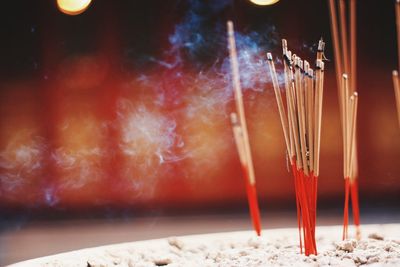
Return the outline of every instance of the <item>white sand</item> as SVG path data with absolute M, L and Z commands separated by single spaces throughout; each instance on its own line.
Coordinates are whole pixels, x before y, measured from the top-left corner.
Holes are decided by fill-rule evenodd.
M 400 266 L 400 224 L 387 224 L 385 225 L 368 225 L 362 227 L 362 234 L 363 238 L 359 241 L 352 239 L 340 241 L 342 227 L 338 226 L 317 228 L 317 237 L 318 255 L 304 256 L 299 253 L 297 229 L 276 229 L 264 231 L 261 238 L 257 237 L 253 232 L 237 232 L 177 237 L 120 244 L 82 250 L 41 258 L 12 265 L 12 267 L 58 266 L 67 267 L 79 266 L 86 267 L 124 266 L 128 267 L 161 266 L 202 266 L 323 266 Z M 353 232 L 351 227 L 349 233 Z

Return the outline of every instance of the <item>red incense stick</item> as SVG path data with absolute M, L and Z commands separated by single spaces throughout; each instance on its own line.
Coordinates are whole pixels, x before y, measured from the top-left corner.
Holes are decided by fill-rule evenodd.
M 345 181 L 345 200 L 344 207 L 343 226 L 343 232 L 342 239 L 344 240 L 348 238 L 348 220 L 349 214 L 348 210 L 349 204 L 350 184 L 349 182 L 350 178 L 346 176 Z
M 303 61 L 298 57 L 287 50 L 287 45 L 286 40 L 282 40 L 284 60 L 285 85 L 286 101 L 286 110 L 284 105 L 280 90 L 275 67 L 270 53 L 267 53 L 268 63 L 276 98 L 288 155 L 291 159 L 292 170 L 294 179 L 297 219 L 299 234 L 299 242 L 300 252 L 306 255 L 317 254 L 317 249 L 315 237 L 317 192 L 317 185 L 319 169 L 319 160 L 320 142 L 323 87 L 323 73 L 324 65 L 322 61 L 322 55 L 324 44 L 321 39 L 319 46 L 319 54 L 317 54 L 317 75 L 315 76 L 307 61 Z
M 356 182 L 358 174 L 357 153 L 356 149 L 357 145 L 356 130 L 356 125 L 352 123 L 352 111 L 350 111 L 349 98 L 356 92 L 357 86 L 357 77 L 356 32 L 356 0 L 351 0 L 347 2 L 343 0 L 339 0 L 339 10 L 337 10 L 337 0 L 329 0 L 329 5 L 331 21 L 331 27 L 334 51 L 337 83 L 339 95 L 339 103 L 342 127 L 344 159 L 344 165 L 345 189 L 345 202 L 343 224 L 343 236 L 347 236 L 349 218 L 348 217 L 349 200 L 351 200 L 353 215 L 353 220 L 357 230 L 356 237 L 360 239 L 360 230 L 358 194 L 358 183 Z M 346 81 L 341 83 L 342 76 Z M 347 4 L 349 4 L 349 12 L 347 12 Z M 354 135 L 350 135 L 350 132 L 354 132 Z M 350 22 L 348 26 L 347 20 Z M 347 195 L 349 199 L 346 199 Z
M 352 202 L 353 218 L 354 224 L 356 227 L 356 238 L 359 239 L 361 238 L 360 225 L 359 208 L 358 185 L 358 179 L 354 179 L 354 180 L 350 182 L 350 193 Z
M 246 188 L 250 213 L 255 231 L 256 231 L 257 235 L 261 235 L 261 223 L 257 195 L 255 185 L 255 176 L 251 152 L 246 120 L 241 86 L 240 83 L 239 66 L 237 56 L 236 45 L 235 41 L 233 23 L 228 20 L 227 27 L 230 59 L 233 82 L 233 88 L 237 114 L 232 112 L 231 119 L 236 144 L 240 159 L 245 180 L 246 180 Z

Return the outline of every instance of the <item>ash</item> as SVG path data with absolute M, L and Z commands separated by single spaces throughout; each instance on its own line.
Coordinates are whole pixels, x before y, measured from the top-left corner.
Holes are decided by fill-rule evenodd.
M 129 243 L 84 250 L 76 252 L 76 254 L 67 253 L 60 257 L 46 260 L 37 265 L 19 265 L 15 267 L 30 266 L 65 266 L 104 267 L 113 266 L 136 267 L 161 266 L 175 267 L 180 266 L 272 266 L 400 266 L 400 224 L 393 224 L 389 225 L 373 225 L 362 227 L 363 238 L 359 240 L 351 239 L 340 241 L 341 227 L 339 226 L 317 228 L 317 237 L 318 255 L 306 256 L 300 253 L 296 233 L 297 229 L 280 229 L 264 231 L 261 237 L 257 237 L 252 231 L 177 237 Z

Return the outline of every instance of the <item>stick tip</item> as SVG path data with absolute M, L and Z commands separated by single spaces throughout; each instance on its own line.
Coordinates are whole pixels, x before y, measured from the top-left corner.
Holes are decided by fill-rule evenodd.
M 233 125 L 237 125 L 238 124 L 238 120 L 237 115 L 235 112 L 232 112 L 230 115 L 231 122 Z
M 352 96 L 350 98 L 351 101 L 353 101 L 358 97 L 358 93 L 356 92 L 354 92 Z
M 344 74 L 342 75 L 343 79 L 348 79 L 348 75 L 346 73 L 342 73 Z
M 309 68 L 308 71 L 309 76 L 312 78 L 313 78 L 314 74 L 314 72 L 312 68 Z
M 286 39 L 282 39 L 282 46 L 283 54 L 285 57 L 288 51 L 287 50 L 287 40 Z
M 392 72 L 392 76 L 398 76 L 398 71 L 397 70 L 393 70 Z M 400 0 L 399 0 L 399 1 L 400 1 Z
M 322 37 L 321 37 L 318 44 L 318 49 L 316 49 L 320 52 L 323 52 L 325 47 L 325 42 L 324 42 Z
M 304 63 L 302 59 L 300 58 L 298 58 L 298 64 L 300 69 L 303 69 L 304 65 Z
M 228 20 L 227 23 L 228 34 L 232 34 L 233 35 L 234 28 L 233 23 L 231 20 Z
M 267 60 L 273 61 L 272 60 L 273 58 L 271 53 L 269 51 L 267 54 Z

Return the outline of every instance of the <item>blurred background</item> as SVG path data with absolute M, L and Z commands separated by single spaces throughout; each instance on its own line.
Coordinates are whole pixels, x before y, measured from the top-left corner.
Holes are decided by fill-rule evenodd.
M 226 36 L 226 20 L 234 20 L 245 104 L 264 228 L 295 226 L 295 202 L 292 176 L 288 170 L 283 136 L 272 86 L 265 61 L 265 52 L 272 52 L 281 71 L 281 38 L 286 38 L 292 51 L 313 63 L 316 55 L 316 45 L 321 36 L 326 42 L 326 64 L 321 153 L 321 167 L 318 190 L 319 224 L 340 224 L 343 200 L 342 142 L 327 1 L 312 0 L 302 1 L 282 0 L 273 5 L 261 6 L 242 0 L 185 0 L 117 1 L 95 0 L 79 15 L 64 14 L 56 1 L 17 1 L 2 2 L 0 59 L 0 264 L 91 246 L 184 234 L 252 229 L 248 217 L 244 182 L 228 116 L 234 107 L 232 93 Z M 358 131 L 361 222 L 400 222 L 400 131 L 396 115 L 395 100 L 390 71 L 397 68 L 394 1 L 362 0 L 357 3 L 359 120 Z

